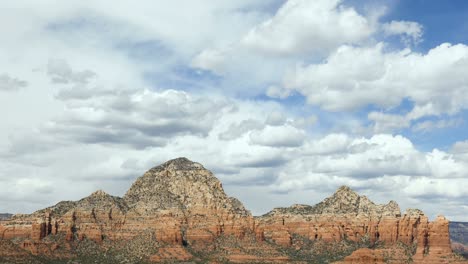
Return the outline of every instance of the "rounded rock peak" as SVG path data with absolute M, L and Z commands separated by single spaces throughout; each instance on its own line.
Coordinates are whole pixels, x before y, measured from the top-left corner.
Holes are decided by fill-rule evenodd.
M 291 208 L 296 209 L 302 209 L 310 206 L 302 204 L 293 204 L 291 207 Z
M 346 200 L 353 199 L 357 199 L 361 196 L 360 195 L 349 187 L 344 185 L 340 187 L 336 190 L 336 192 L 329 198 L 340 200 L 344 199 Z M 364 200 L 365 199 L 368 198 L 363 196 Z
M 206 170 L 200 163 L 194 162 L 184 157 L 180 157 L 168 161 L 160 165 L 153 168 L 151 169 L 156 171 L 167 170 L 176 170 L 180 171 L 180 170 L 184 171 L 191 170 Z
M 406 208 L 405 215 L 416 217 L 424 215 L 423 211 L 419 209 L 412 208 L 408 208 L 407 210 Z
M 356 192 L 349 187 L 350 186 L 343 185 L 339 187 L 336 192 L 343 192 L 354 193 Z
M 438 214 L 435 220 L 436 222 L 441 221 L 447 221 L 447 218 L 444 216 L 439 214 L 439 216 Z
M 100 189 L 96 191 L 91 194 L 90 196 L 95 197 L 109 196 L 109 194 L 108 194 L 104 191 L 101 189 Z

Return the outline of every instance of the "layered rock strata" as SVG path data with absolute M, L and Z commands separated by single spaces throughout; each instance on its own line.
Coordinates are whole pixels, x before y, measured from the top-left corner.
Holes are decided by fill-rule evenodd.
M 448 221 L 443 217 L 439 217 L 432 223 L 420 210 L 408 210 L 402 215 L 399 207 L 394 200 L 384 205 L 375 204 L 366 197 L 359 195 L 344 185 L 334 194 L 315 206 L 303 205 L 294 205 L 288 208 L 277 208 L 262 216 L 254 218 L 237 199 L 226 196 L 220 181 L 200 164 L 184 158 L 178 158 L 151 169 L 138 179 L 121 199 L 99 190 L 78 201 L 66 201 L 28 215 L 15 215 L 10 219 L 0 222 L 0 240 L 12 242 L 23 251 L 52 258 L 73 258 L 83 251 L 86 256 L 92 249 L 98 252 L 112 252 L 116 250 L 127 250 L 129 255 L 139 252 L 137 258 L 152 262 L 202 260 L 237 262 L 287 262 L 308 263 L 319 257 L 326 257 L 330 251 L 338 250 L 343 257 L 359 247 L 368 247 L 368 249 L 359 250 L 345 258 L 346 263 L 355 263 L 360 260 L 373 259 L 377 263 L 384 259 L 386 251 L 375 248 L 384 245 L 389 248 L 404 244 L 407 249 L 405 254 L 417 263 L 438 263 L 452 254 L 448 232 Z
M 375 204 L 365 196 L 361 196 L 344 185 L 338 189 L 335 194 L 315 206 L 303 205 L 294 205 L 288 208 L 277 208 L 257 219 L 258 230 L 263 237 L 267 237 L 276 243 L 286 246 L 292 246 L 292 235 L 298 235 L 311 240 L 321 240 L 329 242 L 335 242 L 345 240 L 357 242 L 367 240 L 370 247 L 377 244 L 385 244 L 391 246 L 401 243 L 415 249 L 412 253 L 415 263 L 438 263 L 452 254 L 449 237 L 448 220 L 440 215 L 435 221 L 429 222 L 428 217 L 424 215 L 422 211 L 415 209 L 409 209 L 402 216 L 398 204 L 392 201 L 384 205 Z M 382 263 L 383 251 L 374 251 L 370 249 L 357 251 L 354 256 L 350 256 L 351 263 L 355 263 L 356 253 L 359 258 L 368 253 L 373 252 L 366 259 L 372 259 L 376 263 Z

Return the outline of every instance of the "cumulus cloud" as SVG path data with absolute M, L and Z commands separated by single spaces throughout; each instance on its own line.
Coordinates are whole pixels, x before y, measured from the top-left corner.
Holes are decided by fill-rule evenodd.
M 368 115 L 368 119 L 374 122 L 373 129 L 375 133 L 389 132 L 403 128 L 408 128 L 411 124 L 411 119 L 404 115 L 391 114 L 387 114 L 380 112 L 370 112 Z
M 286 116 L 284 113 L 277 111 L 276 111 L 269 114 L 265 122 L 269 125 L 276 126 L 283 125 L 286 121 Z
M 351 139 L 348 135 L 344 134 L 330 134 L 320 139 L 312 141 L 308 141 L 305 146 L 305 153 L 313 155 L 320 154 L 336 154 L 342 152 L 346 152 L 347 148 L 351 141 Z
M 212 49 L 206 49 L 208 50 L 204 50 L 193 59 L 191 63 L 191 66 L 195 68 L 212 71 L 213 72 L 218 74 L 222 74 L 223 72 L 223 68 L 225 60 L 226 53 L 220 50 Z
M 405 138 L 397 136 L 395 137 L 383 134 L 374 136 L 369 139 L 353 139 L 346 147 L 346 149 L 327 156 L 318 157 L 312 164 L 315 164 L 314 171 L 320 173 L 330 173 L 338 176 L 362 178 L 368 178 L 377 177 L 385 175 L 420 175 L 426 172 L 424 157 L 419 156 L 419 154 L 414 148 L 411 142 Z M 334 144 L 340 147 L 340 143 Z
M 437 115 L 444 113 L 452 114 L 466 108 L 465 103 L 468 99 L 468 90 L 465 79 L 465 73 L 468 69 L 468 47 L 462 44 L 454 45 L 446 43 L 432 49 L 425 54 L 416 53 L 409 50 L 396 51 L 386 51 L 384 44 L 380 43 L 372 47 L 364 47 L 342 46 L 337 51 L 330 55 L 324 63 L 305 66 L 299 66 L 288 73 L 285 78 L 285 87 L 296 90 L 307 97 L 308 102 L 330 111 L 340 111 L 359 108 L 368 105 L 373 105 L 385 108 L 396 107 L 406 98 L 415 103 L 415 111 L 419 109 L 431 109 L 420 116 Z M 383 118 L 375 114 L 374 118 Z
M 306 135 L 304 131 L 289 125 L 279 126 L 268 126 L 263 129 L 259 131 L 253 131 L 250 135 L 250 143 L 254 144 L 266 146 L 285 147 L 297 147 L 302 145 L 306 137 Z
M 265 126 L 264 125 L 263 123 L 257 120 L 250 119 L 244 120 L 237 124 L 231 124 L 228 129 L 220 134 L 219 133 L 219 138 L 223 140 L 230 140 L 238 138 L 248 132 L 254 130 L 261 129 Z
M 10 77 L 9 75 L 4 73 L 5 74 L 0 74 L 0 91 L 16 91 L 27 86 L 28 86 L 28 82 L 26 81 L 15 78 Z
M 390 21 L 392 22 L 382 24 L 382 30 L 385 35 L 389 36 L 396 35 L 400 36 L 401 40 L 404 44 L 408 46 L 420 43 L 422 40 L 423 30 L 423 26 L 417 22 L 407 21 Z
M 214 121 L 221 116 L 222 110 L 229 107 L 229 103 L 225 101 L 219 101 L 194 97 L 182 91 L 168 90 L 159 93 L 148 90 L 142 90 L 127 94 L 117 93 L 106 94 L 100 97 L 91 97 L 84 102 L 68 104 L 64 115 L 48 123 L 43 129 L 59 138 L 67 138 L 74 141 L 97 144 L 103 143 L 120 144 L 129 144 L 134 147 L 139 148 L 165 145 L 173 136 L 188 134 L 204 137 L 209 133 L 213 126 Z
M 362 41 L 371 34 L 374 30 L 369 19 L 359 14 L 354 8 L 343 6 L 340 0 L 322 0 L 318 1 L 296 0 L 286 2 L 277 12 L 273 17 L 267 20 L 250 30 L 248 34 L 241 40 L 242 44 L 265 53 L 282 54 L 299 54 L 309 52 L 326 52 L 332 50 L 343 43 L 358 43 Z

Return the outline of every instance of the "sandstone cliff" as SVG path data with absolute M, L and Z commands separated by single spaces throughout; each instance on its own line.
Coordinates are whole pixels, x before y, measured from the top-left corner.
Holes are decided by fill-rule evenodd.
M 319 240 L 331 243 L 346 240 L 356 242 L 368 242 L 368 247 L 373 248 L 385 245 L 393 248 L 397 245 L 405 245 L 408 262 L 412 259 L 415 263 L 438 263 L 452 255 L 448 231 L 448 220 L 440 215 L 433 223 L 429 221 L 422 211 L 415 209 L 409 209 L 402 216 L 398 204 L 392 201 L 384 205 L 375 204 L 365 196 L 360 196 L 348 187 L 344 186 L 338 189 L 335 194 L 314 206 L 304 205 L 294 205 L 288 208 L 277 208 L 257 219 L 263 235 L 276 243 L 286 246 L 293 246 L 297 236 L 312 240 Z M 355 259 L 372 259 L 374 263 L 382 263 L 389 262 L 387 255 L 393 255 L 383 250 L 375 250 L 368 249 L 357 251 L 347 259 L 351 262 L 344 263 L 357 263 Z M 403 259 L 397 258 L 394 263 L 401 263 Z
M 120 263 L 180 261 L 200 261 L 247 263 L 255 262 L 270 263 L 327 263 L 341 259 L 347 263 L 358 263 L 372 259 L 376 263 L 411 261 L 418 263 L 446 263 L 439 261 L 452 260 L 447 220 L 441 216 L 431 223 L 420 210 L 408 210 L 402 215 L 396 202 L 392 201 L 384 205 L 376 204 L 345 186 L 338 189 L 336 193 L 314 206 L 304 205 L 294 205 L 288 208 L 277 208 L 262 216 L 254 218 L 241 202 L 225 194 L 220 181 L 200 164 L 184 158 L 178 158 L 151 169 L 138 178 L 122 198 L 109 195 L 103 191 L 97 191 L 78 201 L 65 201 L 28 215 L 15 215 L 11 219 L 0 221 L 0 241 L 12 249 L 0 252 L 0 260 L 32 259 L 38 263 L 43 259 L 74 259 L 81 262 Z M 388 258 L 395 251 L 402 257 Z M 34 260 L 34 256 L 42 257 Z

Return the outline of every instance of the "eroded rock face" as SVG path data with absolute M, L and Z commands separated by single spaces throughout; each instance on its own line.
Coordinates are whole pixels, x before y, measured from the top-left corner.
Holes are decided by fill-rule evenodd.
M 75 202 L 69 201 L 38 211 L 30 215 L 17 215 L 9 221 L 0 222 L 0 233 L 2 239 L 20 239 L 24 241 L 22 247 L 29 250 L 34 254 L 40 254 L 44 253 L 37 249 L 37 243 L 46 240 L 50 237 L 57 239 L 63 238 L 70 247 L 84 240 L 90 240 L 102 245 L 104 240 L 109 241 L 130 240 L 147 230 L 151 230 L 156 240 L 162 244 L 174 245 L 176 249 L 182 246 L 190 246 L 195 249 L 203 249 L 210 245 L 220 235 L 241 238 L 253 229 L 254 221 L 249 211 L 246 210 L 240 201 L 225 194 L 220 181 L 200 164 L 184 158 L 178 158 L 151 169 L 135 181 L 123 198 L 112 196 L 100 190 L 93 193 L 87 197 Z M 161 249 L 162 255 L 173 251 Z M 153 255 L 152 260 L 160 259 Z
M 375 204 L 366 197 L 358 195 L 348 187 L 343 186 L 337 190 L 335 194 L 315 206 L 301 205 L 294 205 L 288 208 L 277 208 L 257 219 L 257 229 L 261 231 L 263 237 L 283 246 L 290 246 L 292 242 L 291 237 L 297 235 L 312 240 L 326 241 L 331 243 L 346 240 L 357 242 L 367 240 L 370 246 L 380 243 L 391 245 L 401 243 L 411 246 L 416 246 L 414 257 L 415 262 L 428 263 L 441 260 L 451 255 L 450 242 L 448 235 L 448 221 L 443 217 L 438 217 L 434 222 L 429 223 L 428 219 L 420 210 L 410 209 L 401 215 L 398 204 L 392 201 L 384 205 Z M 366 249 L 357 252 L 348 258 L 348 263 L 357 263 L 360 258 L 374 261 L 380 264 L 385 252 Z
M 200 164 L 184 158 L 178 158 L 151 169 L 138 179 L 121 199 L 99 190 L 78 201 L 66 201 L 28 215 L 16 215 L 6 221 L 0 221 L 0 240 L 11 241 L 20 249 L 39 255 L 55 258 L 74 258 L 81 252 L 85 255 L 116 251 L 135 256 L 135 260 L 142 259 L 155 262 L 172 261 L 200 261 L 204 258 L 214 261 L 248 262 L 285 262 L 306 261 L 314 256 L 326 257 L 329 251 L 338 250 L 336 255 L 349 254 L 356 248 L 384 244 L 393 247 L 400 243 L 416 250 L 404 253 L 420 263 L 441 259 L 451 254 L 447 220 L 441 216 L 431 223 L 420 210 L 409 210 L 402 215 L 398 204 L 392 201 L 384 205 L 376 204 L 345 186 L 338 189 L 335 194 L 314 206 L 304 205 L 294 205 L 288 208 L 276 208 L 266 215 L 254 218 L 241 202 L 225 194 L 220 181 Z M 361 259 L 373 259 L 378 262 L 385 257 L 386 251 L 359 250 L 345 259 L 346 263 L 355 263 Z
M 127 214 L 128 220 L 135 220 L 140 217 L 149 218 L 154 218 L 155 215 L 164 217 L 170 225 L 166 227 L 158 227 L 158 234 L 165 242 L 182 244 L 189 243 L 194 246 L 198 244 L 202 246 L 213 241 L 216 237 L 222 234 L 243 237 L 246 231 L 251 229 L 254 220 L 251 215 L 237 199 L 231 198 L 226 195 L 219 180 L 199 163 L 192 162 L 185 158 L 179 158 L 165 163 L 150 170 L 141 177 L 137 179 L 122 199 L 130 206 Z
M 303 205 L 294 205 L 288 208 L 276 208 L 263 216 L 258 218 L 258 224 L 259 228 L 263 229 L 266 237 L 271 237 L 283 244 L 287 244 L 288 237 L 292 234 L 298 234 L 312 240 L 323 240 L 331 242 L 339 241 L 345 239 L 355 241 L 366 239 L 373 243 L 377 241 L 396 242 L 399 238 L 399 221 L 401 217 L 400 209 L 397 203 L 392 201 L 385 205 L 376 205 L 365 196 L 360 196 L 348 187 L 344 186 L 338 189 L 335 194 L 315 206 Z

